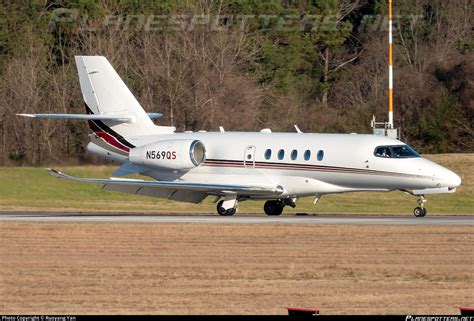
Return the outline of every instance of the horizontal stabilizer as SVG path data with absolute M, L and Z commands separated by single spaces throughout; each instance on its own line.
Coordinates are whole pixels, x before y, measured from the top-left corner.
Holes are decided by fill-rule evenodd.
M 135 117 L 127 115 L 114 115 L 108 114 L 110 115 L 90 114 L 18 114 L 16 115 L 21 116 L 35 118 L 42 118 L 61 119 L 84 120 L 108 120 L 122 122 L 134 122 Z M 148 113 L 147 115 L 151 118 L 158 118 L 164 115 L 160 113 Z
M 147 115 L 151 118 L 159 118 L 163 116 L 163 114 L 161 113 L 147 113 Z
M 247 195 L 279 195 L 284 192 L 282 186 L 267 186 L 245 185 L 210 184 L 206 183 L 179 182 L 173 181 L 149 181 L 133 179 L 124 179 L 120 178 L 102 179 L 80 178 L 67 175 L 53 169 L 47 168 L 48 172 L 54 177 L 74 181 L 114 185 L 132 186 L 161 189 L 162 188 L 179 190 L 200 191 L 212 194 L 220 194 L 222 191 L 227 193 L 232 192 Z
M 22 116 L 36 118 L 42 118 L 63 119 L 67 119 L 88 120 L 113 120 L 121 122 L 130 122 L 133 118 L 129 116 L 107 115 L 82 114 L 17 114 L 18 116 Z

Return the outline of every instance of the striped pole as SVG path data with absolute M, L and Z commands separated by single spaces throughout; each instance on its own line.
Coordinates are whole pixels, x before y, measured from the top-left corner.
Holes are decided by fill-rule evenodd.
M 392 130 L 393 126 L 393 53 L 392 30 L 392 0 L 389 0 L 389 126 Z

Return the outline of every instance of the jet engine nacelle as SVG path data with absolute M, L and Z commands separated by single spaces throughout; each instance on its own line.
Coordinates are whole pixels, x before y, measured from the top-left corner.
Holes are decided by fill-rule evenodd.
M 137 147 L 130 150 L 129 157 L 130 163 L 159 169 L 178 170 L 189 170 L 198 166 L 206 159 L 204 143 L 198 140 L 168 140 Z

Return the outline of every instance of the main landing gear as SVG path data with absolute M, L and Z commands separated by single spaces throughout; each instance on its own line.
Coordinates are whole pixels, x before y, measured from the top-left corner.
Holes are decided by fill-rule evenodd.
M 264 210 L 267 215 L 272 216 L 277 216 L 282 214 L 285 204 L 281 201 L 277 200 L 268 200 L 270 201 L 266 201 L 264 205 Z
M 426 200 L 423 195 L 420 195 L 417 201 L 420 206 L 415 208 L 413 212 L 416 217 L 422 217 L 426 216 L 427 212 L 427 210 L 424 206 L 424 203 L 426 203 Z
M 236 212 L 236 207 L 234 207 L 226 209 L 223 207 L 224 201 L 225 200 L 222 200 L 217 203 L 217 211 L 220 216 L 231 216 L 235 214 Z
M 285 206 L 296 207 L 296 198 L 284 198 L 286 199 L 270 200 L 266 201 L 264 205 L 264 210 L 267 215 L 272 216 L 276 216 L 281 215 Z M 217 204 L 217 211 L 220 216 L 231 216 L 235 214 L 237 210 L 238 200 L 236 195 L 226 195 L 225 200 L 220 200 Z
M 267 215 L 272 216 L 276 216 L 281 215 L 285 206 L 288 205 L 294 208 L 296 205 L 295 203 L 296 199 L 292 199 L 288 198 L 289 199 L 277 200 L 270 200 L 264 203 L 264 210 Z
M 237 195 L 235 194 L 228 194 L 227 196 L 226 194 L 224 200 L 220 200 L 217 204 L 217 211 L 219 215 L 224 216 L 231 216 L 235 214 L 237 210 L 238 202 Z M 216 202 L 218 199 L 217 197 Z

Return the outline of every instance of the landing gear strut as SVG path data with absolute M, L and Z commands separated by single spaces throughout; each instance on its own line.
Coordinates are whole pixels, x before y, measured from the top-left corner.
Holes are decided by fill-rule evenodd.
M 277 200 L 270 200 L 264 203 L 264 210 L 267 215 L 272 216 L 277 216 L 282 214 L 285 203 L 281 201 Z
M 426 203 L 426 198 L 425 200 L 424 195 L 420 195 L 417 201 L 420 206 L 415 208 L 413 212 L 416 217 L 422 217 L 426 216 L 427 212 L 427 210 L 424 206 L 424 203 Z

